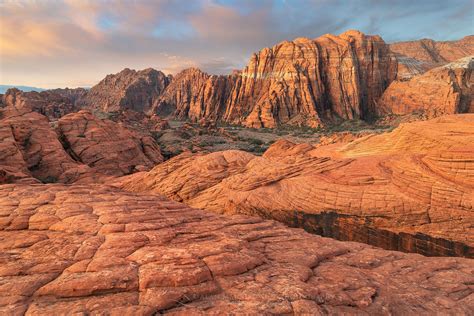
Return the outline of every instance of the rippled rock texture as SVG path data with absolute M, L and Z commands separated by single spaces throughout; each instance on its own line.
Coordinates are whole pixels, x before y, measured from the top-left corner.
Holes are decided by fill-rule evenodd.
M 253 217 L 239 216 L 226 217 L 196 209 L 158 197 L 125 192 L 107 186 L 50 184 L 46 185 L 0 185 L 0 313 L 4 315 L 16 314 L 37 315 L 80 314 L 145 315 L 161 312 L 178 315 L 205 314 L 215 315 L 268 313 L 306 315 L 353 313 L 388 314 L 447 314 L 470 315 L 474 309 L 471 286 L 474 281 L 474 265 L 472 260 L 457 258 L 429 258 L 418 255 L 387 251 L 356 243 L 341 242 L 306 233 L 302 230 L 288 228 L 276 222 Z
M 287 141 L 279 141 L 273 145 L 260 157 L 239 151 L 227 151 L 208 154 L 183 154 L 157 166 L 148 173 L 138 173 L 122 179 L 116 184 L 128 190 L 140 192 L 155 192 L 196 207 L 220 213 L 257 215 L 289 222 L 293 220 L 294 213 L 317 214 L 332 212 L 352 218 L 354 225 L 362 221 L 364 226 L 395 233 L 422 234 L 460 243 L 469 247 L 456 254 L 473 257 L 474 235 L 473 227 L 474 193 L 474 114 L 448 116 L 428 121 L 404 124 L 390 133 L 366 136 L 344 145 L 332 144 L 315 148 L 308 144 L 293 144 Z M 427 254 L 452 254 L 449 248 L 438 252 L 421 252 Z M 375 239 L 379 238 L 382 247 L 383 237 L 374 235 Z

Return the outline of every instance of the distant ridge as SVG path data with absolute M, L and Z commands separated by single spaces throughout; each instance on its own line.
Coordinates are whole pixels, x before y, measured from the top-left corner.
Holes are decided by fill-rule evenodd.
M 40 88 L 28 86 L 12 85 L 0 85 L 0 94 L 4 94 L 8 89 L 12 88 L 16 88 L 25 92 L 35 91 L 39 92 L 47 90 L 47 89 Z

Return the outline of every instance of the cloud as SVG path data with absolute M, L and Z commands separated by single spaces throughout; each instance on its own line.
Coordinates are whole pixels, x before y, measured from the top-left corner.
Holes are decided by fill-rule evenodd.
M 387 41 L 404 40 L 427 37 L 438 39 L 455 39 L 473 33 L 473 0 L 453 0 L 449 2 L 421 0 L 396 0 L 386 1 L 364 0 L 345 1 L 341 0 L 220 0 L 82 0 L 0 1 L 0 84 L 18 84 L 48 87 L 94 84 L 108 73 L 118 72 L 125 67 L 137 69 L 152 67 L 173 73 L 190 66 L 198 66 L 211 73 L 229 73 L 231 69 L 243 67 L 252 53 L 264 47 L 272 46 L 283 40 L 289 40 L 299 37 L 314 38 L 326 33 L 340 34 L 347 29 L 358 29 L 369 34 L 378 33 Z

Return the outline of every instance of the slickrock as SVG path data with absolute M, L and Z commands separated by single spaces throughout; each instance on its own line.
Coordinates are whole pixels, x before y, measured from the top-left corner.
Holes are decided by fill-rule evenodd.
M 36 178 L 42 182 L 57 182 L 70 183 L 81 180 L 90 179 L 96 179 L 97 177 L 90 168 L 75 161 L 66 153 L 58 139 L 57 135 L 46 117 L 36 112 L 27 112 L 25 108 L 21 108 L 18 112 L 15 107 L 8 107 L 0 111 L 0 136 L 1 140 L 0 147 L 0 183 L 23 182 L 37 182 Z
M 309 234 L 300 229 L 288 228 L 274 221 L 242 216 L 226 217 L 196 209 L 155 196 L 136 194 L 101 185 L 51 185 L 0 185 L 1 220 L 0 225 L 0 313 L 4 315 L 87 314 L 117 314 L 150 315 L 158 312 L 177 315 L 204 314 L 247 314 L 266 313 L 304 315 L 335 314 L 447 314 L 468 315 L 474 312 L 473 289 L 474 261 L 461 258 L 431 258 L 373 248 L 364 244 L 344 242 Z
M 24 113 L 34 111 L 46 116 L 51 120 L 55 120 L 64 115 L 78 110 L 79 109 L 74 100 L 76 100 L 71 95 L 74 93 L 79 93 L 74 89 L 70 89 L 70 91 L 60 93 L 54 90 L 50 90 L 39 92 L 32 91 L 30 92 L 24 92 L 15 88 L 8 90 L 2 97 L 4 106 L 13 108 L 15 111 Z M 77 89 L 81 92 L 85 93 L 83 89 Z M 72 94 L 67 97 L 67 93 Z
M 458 41 L 436 41 L 429 39 L 424 39 L 420 40 L 394 43 L 390 44 L 390 50 L 397 55 L 398 65 L 398 79 L 408 79 L 414 76 L 425 72 L 430 69 L 462 58 L 467 56 L 474 55 L 474 35 L 469 35 Z
M 82 101 L 88 107 L 108 112 L 118 111 L 124 109 L 129 109 L 142 112 L 148 111 L 169 83 L 171 79 L 163 73 L 150 68 L 139 71 L 137 71 L 126 68 L 119 73 L 107 76 L 100 82 L 96 85 L 92 87 Z
M 474 56 L 469 56 L 443 66 L 431 70 L 422 75 L 415 76 L 407 81 L 394 81 L 387 89 L 378 103 L 378 111 L 379 115 L 393 114 L 402 115 L 413 113 L 421 113 L 427 117 L 433 117 L 446 114 L 465 113 L 474 113 L 474 79 L 473 75 L 474 65 Z
M 344 239 L 361 241 L 392 249 L 417 252 L 428 255 L 445 255 L 474 256 L 474 216 L 474 114 L 466 114 L 443 117 L 423 122 L 403 124 L 391 133 L 363 137 L 347 144 L 333 144 L 317 147 L 307 144 L 293 144 L 287 141 L 279 141 L 270 147 L 261 158 L 239 151 L 228 151 L 204 155 L 183 154 L 157 166 L 149 172 L 132 175 L 119 180 L 116 184 L 127 190 L 158 193 L 192 206 L 220 213 L 257 215 L 275 219 L 319 233 Z M 193 176 L 203 169 L 203 176 Z
M 98 119 L 88 111 L 82 110 L 82 111 L 64 116 L 58 122 L 57 130 L 61 141 L 70 155 L 78 161 L 91 167 L 98 172 L 109 175 L 120 176 L 137 171 L 143 171 L 151 169 L 153 166 L 163 161 L 159 147 L 151 136 L 132 131 L 119 124 L 109 120 Z

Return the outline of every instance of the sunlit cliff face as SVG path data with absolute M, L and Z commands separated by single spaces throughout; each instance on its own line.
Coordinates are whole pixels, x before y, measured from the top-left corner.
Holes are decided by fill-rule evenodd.
M 472 30 L 472 2 L 468 0 L 456 0 L 449 3 L 419 2 L 401 0 L 382 3 L 368 0 L 349 3 L 345 1 L 304 0 L 288 1 L 280 0 L 270 1 L 198 0 L 189 2 L 149 1 L 124 2 L 102 1 L 77 1 L 73 0 L 32 2 L 20 0 L 1 2 L 0 10 L 0 84 L 30 85 L 48 88 L 70 86 L 90 86 L 96 83 L 108 73 L 114 73 L 126 67 L 137 69 L 152 67 L 162 70 L 166 73 L 174 73 L 184 68 L 195 66 L 211 73 L 227 73 L 246 64 L 252 53 L 264 47 L 273 45 L 283 40 L 303 36 L 314 38 L 326 33 L 338 34 L 348 29 L 359 29 L 368 34 L 380 34 L 387 42 L 427 37 L 444 40 L 461 38 Z

